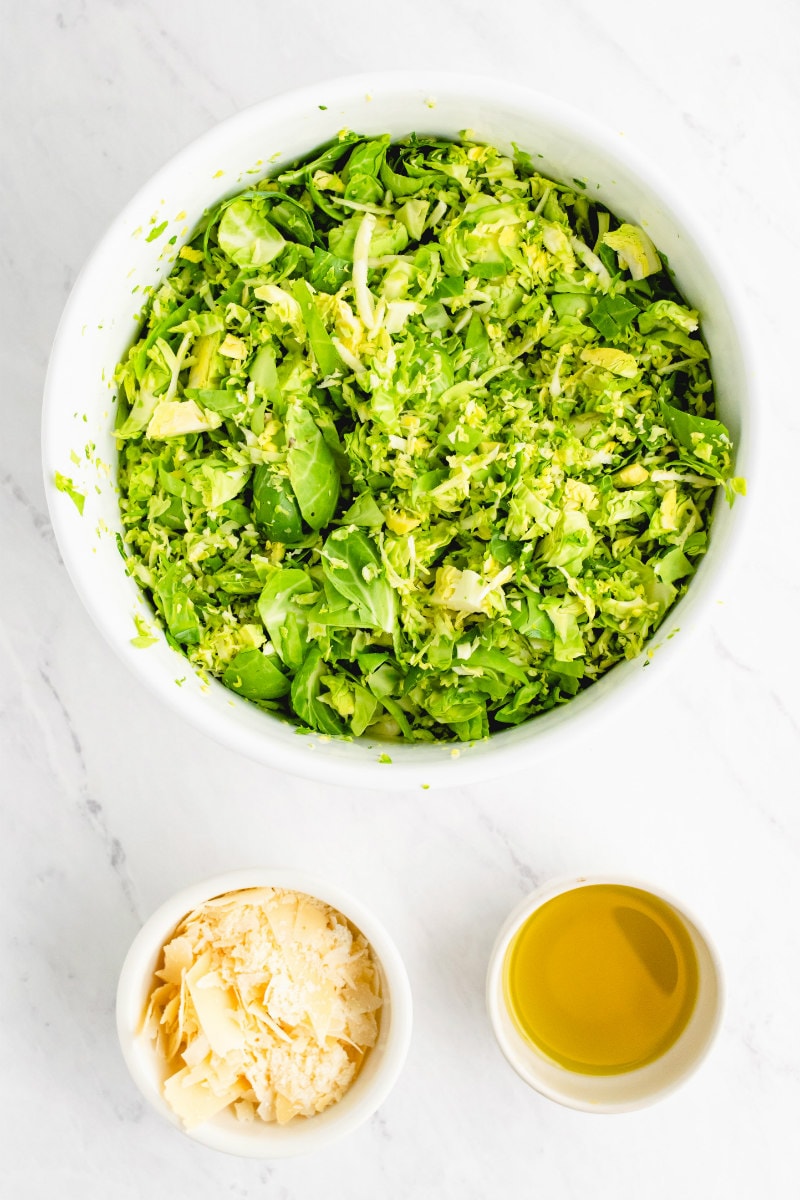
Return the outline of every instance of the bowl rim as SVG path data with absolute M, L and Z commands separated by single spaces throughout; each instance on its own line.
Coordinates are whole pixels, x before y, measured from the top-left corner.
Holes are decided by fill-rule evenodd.
M 130 945 L 119 974 L 115 1002 L 115 1023 L 121 1053 L 132 1079 L 152 1108 L 185 1136 L 209 1148 L 242 1157 L 276 1159 L 310 1153 L 338 1141 L 364 1124 L 387 1099 L 405 1064 L 411 1040 L 413 1021 L 413 999 L 407 971 L 397 946 L 384 925 L 372 911 L 344 889 L 302 869 L 254 866 L 221 873 L 184 887 L 163 901 L 143 924 Z M 381 970 L 390 1025 L 375 1070 L 358 1095 L 358 1076 L 341 1100 L 319 1115 L 333 1114 L 316 1126 L 313 1119 L 284 1127 L 263 1123 L 263 1137 L 248 1136 L 217 1126 L 214 1119 L 187 1130 L 159 1092 L 152 1068 L 158 1053 L 145 1042 L 139 1026 L 143 1012 L 142 1002 L 157 955 L 183 917 L 207 901 L 228 892 L 259 887 L 277 887 L 308 895 L 332 906 L 364 935 Z M 338 1108 L 349 1096 L 352 1100 L 343 1108 Z
M 42 416 L 42 461 L 49 514 L 66 569 L 92 620 L 111 648 L 147 688 L 202 733 L 255 761 L 314 781 L 395 791 L 413 786 L 433 787 L 465 785 L 525 769 L 530 756 L 549 757 L 571 742 L 588 721 L 598 728 L 651 684 L 642 671 L 630 671 L 621 686 L 615 686 L 614 673 L 632 664 L 620 663 L 574 700 L 478 743 L 386 744 L 392 762 L 386 765 L 376 754 L 370 759 L 308 753 L 318 735 L 279 743 L 265 722 L 257 732 L 233 720 L 227 723 L 190 693 L 178 695 L 159 668 L 153 669 L 146 655 L 121 642 L 73 551 L 74 527 L 53 483 L 59 452 L 50 415 L 57 408 L 69 356 L 68 327 L 83 305 L 83 294 L 92 271 L 162 183 L 202 153 L 210 153 L 253 123 L 278 123 L 317 103 L 323 90 L 329 109 L 378 91 L 393 95 L 435 94 L 485 103 L 489 106 L 512 105 L 556 125 L 574 129 L 612 161 L 620 163 L 663 200 L 666 209 L 697 246 L 724 299 L 739 345 L 743 374 L 742 430 L 737 443 L 737 469 L 747 477 L 749 489 L 758 475 L 760 441 L 754 349 L 740 288 L 728 269 L 712 235 L 649 159 L 619 134 L 577 108 L 538 91 L 481 74 L 399 70 L 338 76 L 275 95 L 245 108 L 209 128 L 164 162 L 129 200 L 88 255 L 76 279 L 55 334 L 44 389 Z M 660 638 L 658 664 L 663 677 L 708 618 L 721 585 L 737 560 L 753 518 L 754 502 L 738 505 L 735 519 L 726 532 L 725 554 L 703 564 L 703 578 L 697 578 L 675 607 L 685 615 L 679 639 L 666 640 L 663 622 L 653 640 Z M 503 740 L 524 727 L 526 734 L 511 744 Z M 645 666 L 644 655 L 631 662 Z
M 484 988 L 485 1007 L 497 1046 L 512 1069 L 529 1087 L 544 1097 L 564 1107 L 592 1114 L 607 1115 L 638 1110 L 652 1105 L 672 1094 L 692 1077 L 709 1055 L 719 1034 L 726 1007 L 725 975 L 717 946 L 693 910 L 661 885 L 622 873 L 600 871 L 555 876 L 530 892 L 512 909 L 500 927 L 489 955 Z M 590 1102 L 572 1096 L 566 1088 L 560 1089 L 528 1071 L 503 1027 L 500 1014 L 508 1009 L 503 996 L 503 977 L 506 956 L 512 940 L 532 914 L 551 900 L 571 890 L 606 884 L 614 884 L 639 890 L 666 902 L 697 937 L 708 957 L 714 984 L 715 998 L 714 1012 L 701 1047 L 692 1058 L 668 1080 L 638 1099 Z

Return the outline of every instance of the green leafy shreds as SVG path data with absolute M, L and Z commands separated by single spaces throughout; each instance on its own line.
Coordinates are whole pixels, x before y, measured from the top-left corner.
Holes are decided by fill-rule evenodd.
M 72 479 L 59 472 L 54 472 L 54 482 L 57 489 L 68 496 L 75 505 L 80 515 L 83 515 L 85 503 L 85 494 L 79 491 L 75 486 Z
M 729 434 L 715 416 L 712 382 L 697 313 L 684 302 L 645 231 L 619 222 L 583 189 L 542 177 L 534 158 L 519 151 L 516 163 L 492 147 L 412 136 L 401 142 L 343 134 L 331 147 L 210 210 L 152 298 L 139 339 L 117 370 L 121 502 L 128 567 L 150 599 L 173 647 L 251 702 L 325 734 L 426 741 L 481 738 L 566 702 L 620 661 L 637 655 L 689 582 L 706 549 L 714 489 L 740 493 Z
M 134 614 L 133 618 L 137 633 L 135 637 L 130 639 L 131 643 L 134 647 L 143 649 L 158 643 L 158 639 L 151 630 L 147 622 L 138 614 Z

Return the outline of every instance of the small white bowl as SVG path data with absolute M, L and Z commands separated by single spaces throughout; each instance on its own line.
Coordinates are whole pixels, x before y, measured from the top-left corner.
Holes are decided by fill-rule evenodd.
M 345 892 L 300 871 L 256 868 L 226 873 L 184 889 L 165 902 L 146 922 L 134 940 L 123 965 L 118 985 L 116 1008 L 117 1029 L 122 1053 L 135 1084 L 154 1109 L 189 1137 L 213 1149 L 240 1156 L 267 1159 L 295 1156 L 317 1150 L 354 1131 L 374 1114 L 387 1097 L 399 1075 L 407 1055 L 412 1027 L 412 998 L 406 970 L 394 942 L 376 917 Z M 282 888 L 313 896 L 338 910 L 369 942 L 379 970 L 383 1003 L 380 1013 L 378 1041 L 367 1056 L 359 1073 L 343 1098 L 313 1118 L 295 1119 L 284 1126 L 258 1121 L 242 1123 L 228 1110 L 196 1128 L 187 1131 L 162 1096 L 162 1086 L 166 1072 L 163 1059 L 141 1026 L 162 949 L 181 920 L 193 909 L 223 893 L 255 887 Z
M 444 73 L 378 72 L 319 84 L 257 104 L 210 130 L 163 167 L 128 204 L 92 254 L 73 289 L 55 338 L 45 390 L 42 428 L 45 488 L 54 530 L 66 566 L 89 612 L 109 643 L 154 694 L 212 738 L 270 766 L 329 783 L 385 789 L 463 785 L 525 769 L 540 756 L 574 748 L 584 732 L 619 718 L 622 705 L 649 697 L 653 681 L 686 644 L 687 635 L 720 598 L 722 577 L 753 504 L 741 499 L 732 509 L 717 496 L 709 548 L 688 590 L 654 636 L 646 654 L 616 666 L 599 681 L 565 705 L 471 745 L 434 744 L 388 745 L 367 737 L 347 741 L 312 733 L 300 737 L 293 725 L 259 709 L 215 680 L 202 679 L 156 627 L 150 648 L 134 647 L 134 616 L 150 624 L 152 614 L 136 581 L 128 574 L 114 538 L 122 532 L 115 477 L 117 454 L 113 431 L 114 368 L 137 334 L 144 297 L 168 274 L 180 247 L 207 207 L 335 137 L 342 128 L 401 137 L 413 131 L 455 138 L 463 131 L 511 151 L 513 143 L 537 155 L 541 170 L 557 179 L 586 179 L 592 195 L 620 218 L 644 225 L 668 261 L 687 300 L 700 310 L 712 360 L 719 414 L 737 443 L 737 472 L 753 480 L 757 411 L 747 315 L 739 309 L 736 283 L 671 175 L 658 173 L 621 135 L 545 95 L 503 81 Z M 55 472 L 70 476 L 86 500 L 83 514 L 54 484 Z
M 487 975 L 486 1002 L 495 1037 L 508 1062 L 525 1082 L 548 1098 L 573 1109 L 604 1114 L 618 1113 L 646 1107 L 673 1091 L 695 1071 L 709 1051 L 721 1021 L 724 999 L 722 969 L 715 949 L 696 919 L 676 899 L 647 883 L 632 879 L 602 876 L 575 876 L 550 882 L 527 897 L 511 913 L 501 929 L 491 953 Z M 691 938 L 698 964 L 698 996 L 689 1022 L 677 1041 L 660 1057 L 641 1068 L 614 1075 L 587 1075 L 571 1071 L 552 1060 L 521 1034 L 512 1016 L 505 997 L 504 970 L 507 952 L 514 937 L 533 912 L 558 895 L 576 888 L 601 884 L 616 884 L 639 889 L 663 900 L 675 910 Z

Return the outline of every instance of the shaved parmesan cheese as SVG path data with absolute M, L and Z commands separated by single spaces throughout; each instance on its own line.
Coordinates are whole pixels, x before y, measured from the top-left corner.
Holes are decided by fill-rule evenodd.
M 175 937 L 164 949 L 164 968 L 156 974 L 168 984 L 180 984 L 182 974 L 191 967 L 193 960 L 192 942 L 187 937 Z
M 367 1052 L 376 1043 L 381 999 L 378 971 L 368 943 L 337 911 L 315 898 L 280 889 L 255 888 L 218 896 L 187 916 L 166 945 L 144 1018 L 146 1030 L 155 1041 L 169 1069 L 163 1096 L 188 1129 L 209 1120 L 230 1106 L 240 1120 L 287 1121 L 316 1114 L 341 1098 L 355 1078 Z
M 191 978 L 195 968 L 187 976 L 187 982 L 199 1025 L 203 1031 L 214 1054 L 224 1058 L 231 1050 L 244 1048 L 245 1041 L 244 1032 L 237 1018 L 236 1001 L 218 977 L 209 973 Z
M 188 1079 L 188 1068 L 184 1068 L 168 1079 L 164 1086 L 165 1097 L 173 1110 L 181 1119 L 187 1128 L 191 1128 L 208 1120 L 228 1106 L 232 1098 L 225 1094 L 220 1095 L 212 1091 L 208 1083 L 192 1082 Z

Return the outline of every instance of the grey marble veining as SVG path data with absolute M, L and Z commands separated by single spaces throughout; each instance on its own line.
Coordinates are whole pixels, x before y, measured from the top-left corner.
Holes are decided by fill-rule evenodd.
M 373 1200 L 489 1200 L 501 1196 L 783 1199 L 796 1187 L 800 1078 L 798 915 L 800 908 L 797 489 L 800 423 L 797 393 L 798 157 L 800 10 L 794 0 L 767 0 L 754 7 L 674 0 L 667 8 L 628 0 L 494 1 L 292 3 L 128 0 L 35 0 L 6 8 L 0 62 L 0 308 L 3 432 L 0 442 L 0 759 L 2 763 L 0 1056 L 2 1193 L 17 1200 L 163 1197 Z M 239 108 L 292 86 L 378 66 L 458 69 L 526 83 L 590 111 L 678 180 L 697 217 L 711 230 L 746 299 L 757 351 L 764 432 L 760 478 L 751 495 L 750 542 L 729 574 L 717 610 L 684 659 L 615 734 L 587 735 L 571 761 L 548 760 L 525 776 L 459 791 L 391 796 L 312 785 L 260 768 L 209 742 L 150 697 L 98 637 L 65 575 L 45 512 L 38 448 L 40 399 L 49 348 L 67 293 L 94 241 L 133 191 L 186 142 Z M 416 1026 L 408 1065 L 394 1093 L 368 1126 L 329 1151 L 307 1159 L 269 1164 L 229 1159 L 191 1144 L 149 1112 L 129 1079 L 116 1046 L 112 1009 L 117 972 L 138 925 L 169 893 L 205 875 L 255 862 L 302 866 L 347 886 L 383 916 L 407 961 L 415 997 Z M 653 1109 L 605 1120 L 563 1110 L 536 1096 L 511 1072 L 495 1047 L 483 1011 L 483 972 L 498 924 L 523 894 L 552 875 L 589 870 L 618 871 L 662 884 L 700 913 L 719 944 L 727 974 L 728 1002 L 723 1031 L 709 1060 L 685 1088 Z

